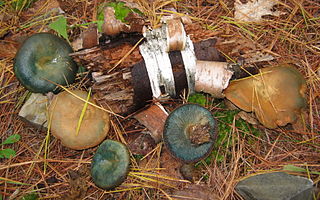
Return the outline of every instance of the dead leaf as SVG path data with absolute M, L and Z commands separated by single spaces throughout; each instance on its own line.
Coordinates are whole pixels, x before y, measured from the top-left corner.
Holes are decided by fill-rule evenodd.
M 56 0 L 49 0 L 51 1 L 45 0 L 38 0 L 40 1 L 36 1 L 31 8 L 28 9 L 24 14 L 25 17 L 29 16 L 27 17 L 37 16 L 51 12 L 54 14 L 59 14 L 63 13 L 62 8 L 61 10 L 60 5 L 58 1 Z
M 257 50 L 256 43 L 253 41 L 248 39 L 243 36 L 235 35 L 233 33 L 232 37 L 228 38 L 220 38 L 217 40 L 216 47 L 217 48 L 226 54 L 232 57 L 237 57 L 248 54 L 249 55 L 253 53 L 251 52 L 256 52 Z
M 75 200 L 82 199 L 85 197 L 88 187 L 89 189 L 89 184 L 87 184 L 86 179 L 89 173 L 89 169 L 83 166 L 77 171 L 69 171 L 69 184 L 70 188 L 69 192 L 64 199 L 67 200 Z
M 273 59 L 275 58 L 271 55 L 267 53 L 264 53 L 260 51 L 252 51 L 250 52 L 249 50 L 249 52 L 241 56 L 245 59 L 245 63 L 252 64 L 252 63 L 263 62 L 275 60 Z
M 243 111 L 240 111 L 237 115 L 237 116 L 235 117 L 240 118 L 249 123 L 254 125 L 258 124 L 258 121 L 257 120 L 252 113 L 248 113 Z
M 139 136 L 132 141 L 131 142 L 127 142 L 129 143 L 128 148 L 129 148 L 131 153 L 138 155 L 145 155 L 152 151 L 155 147 L 156 146 L 155 142 L 152 137 L 148 134 L 141 133 Z
M 142 30 L 145 24 L 145 20 L 138 14 L 133 12 L 130 12 L 125 19 L 129 24 L 130 28 L 129 32 L 137 32 L 142 33 Z
M 262 21 L 262 16 L 271 15 L 275 16 L 279 16 L 281 12 L 277 11 L 272 11 L 273 6 L 278 4 L 277 1 L 273 0 L 252 0 L 244 4 L 239 0 L 236 0 L 234 4 L 235 10 L 235 19 L 240 21 L 253 22 L 257 22 Z
M 95 24 L 90 24 L 87 30 L 86 30 L 81 34 L 82 40 L 82 47 L 85 48 L 91 48 L 99 44 L 97 25 Z

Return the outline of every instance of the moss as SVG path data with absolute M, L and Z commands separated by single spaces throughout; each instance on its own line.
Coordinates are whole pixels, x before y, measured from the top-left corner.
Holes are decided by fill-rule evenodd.
M 232 129 L 230 125 L 232 124 L 235 117 L 240 111 L 238 110 L 224 110 L 226 107 L 222 102 L 219 106 L 222 110 L 217 111 L 213 114 L 218 121 L 219 121 L 218 126 L 218 133 L 216 141 L 214 146 L 214 151 L 212 151 L 211 155 L 206 158 L 205 161 L 209 165 L 214 159 L 218 162 L 223 162 L 232 152 L 231 148 L 232 144 L 232 140 L 228 138 L 232 132 Z M 252 125 L 242 119 L 235 119 L 235 126 L 238 130 L 241 136 L 247 139 L 248 143 L 251 144 L 255 143 L 256 139 L 250 135 L 258 137 L 262 134 L 260 131 Z M 237 141 L 237 138 L 234 138 L 234 141 Z

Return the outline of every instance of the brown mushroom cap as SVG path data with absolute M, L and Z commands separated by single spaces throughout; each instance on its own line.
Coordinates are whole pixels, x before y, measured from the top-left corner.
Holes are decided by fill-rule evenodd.
M 305 93 L 306 89 L 306 82 L 302 75 L 294 68 L 289 66 L 279 66 L 275 67 L 269 67 L 261 69 L 261 73 L 252 77 L 231 82 L 227 89 L 225 91 L 226 98 L 240 108 L 248 112 L 254 112 L 261 123 L 268 128 L 275 128 L 278 126 L 283 126 L 296 120 L 301 111 L 306 105 Z
M 92 147 L 97 145 L 101 143 L 105 138 L 109 130 L 110 123 L 109 114 L 89 104 L 88 105 L 81 123 L 80 129 L 78 134 L 76 134 L 76 131 L 81 113 L 84 106 L 85 102 L 75 97 L 71 94 L 65 91 L 55 96 L 51 103 L 49 107 L 49 111 L 48 120 L 52 116 L 51 123 L 51 131 L 54 136 L 59 139 L 60 139 L 64 146 L 77 150 L 80 150 Z M 71 92 L 85 100 L 88 94 L 86 91 L 75 90 Z M 94 103 L 93 99 L 90 98 L 89 102 Z

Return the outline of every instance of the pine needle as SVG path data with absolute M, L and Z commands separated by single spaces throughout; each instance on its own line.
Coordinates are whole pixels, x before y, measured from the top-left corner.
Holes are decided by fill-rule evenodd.
M 13 184 L 24 185 L 30 185 L 30 184 L 19 182 L 21 181 L 17 181 L 3 177 L 0 177 L 0 180 L 3 181 L 8 182 Z M 1 186 L 1 182 L 0 184 Z
M 134 177 L 139 179 L 143 181 L 150 182 L 155 182 L 155 183 L 167 186 L 167 187 L 176 188 L 176 187 L 172 185 L 165 182 L 153 179 L 148 177 L 140 176 L 134 173 L 130 172 L 129 172 L 128 176 Z
M 52 121 L 53 112 L 52 112 L 49 117 L 47 130 L 47 134 L 45 140 L 44 158 L 45 162 L 44 160 L 44 174 L 46 174 L 46 172 L 47 164 L 48 164 L 46 160 L 48 158 L 49 150 L 50 133 L 50 132 Z M 57 103 L 57 99 L 55 102 L 51 102 L 54 103 L 53 107 L 55 107 Z
M 78 121 L 76 132 L 76 136 L 78 136 L 82 122 L 83 119 L 87 108 L 88 104 L 91 94 L 91 88 L 90 88 L 88 93 L 87 98 L 82 110 L 80 117 Z

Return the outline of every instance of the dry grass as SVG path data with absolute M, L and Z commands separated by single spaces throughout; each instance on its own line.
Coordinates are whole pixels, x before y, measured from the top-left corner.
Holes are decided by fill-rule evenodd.
M 271 130 L 258 126 L 262 134 L 257 136 L 250 132 L 243 132 L 235 126 L 235 118 L 233 123 L 227 125 L 232 128 L 226 139 L 230 141 L 230 146 L 215 149 L 223 154 L 225 158 L 222 162 L 215 159 L 208 165 L 204 163 L 200 169 L 203 174 L 196 183 L 203 184 L 214 194 L 216 199 L 239 199 L 234 190 L 235 183 L 247 175 L 268 171 L 280 170 L 286 165 L 290 164 L 304 168 L 307 172 L 300 172 L 299 175 L 310 177 L 318 187 L 319 175 L 311 172 L 320 172 L 320 141 L 319 137 L 320 127 L 320 17 L 319 9 L 320 5 L 317 0 L 281 0 L 277 7 L 283 14 L 279 17 L 268 17 L 263 23 L 243 23 L 235 21 L 233 17 L 233 1 L 205 1 L 201 0 L 181 1 L 153 1 L 138 0 L 138 4 L 144 9 L 141 9 L 149 19 L 152 26 L 158 26 L 161 15 L 167 12 L 165 7 L 171 3 L 179 13 L 191 16 L 193 24 L 187 26 L 187 30 L 194 41 L 214 37 L 218 39 L 217 47 L 231 62 L 236 61 L 247 53 L 261 52 L 270 54 L 276 58 L 272 61 L 257 64 L 257 68 L 263 65 L 276 65 L 280 63 L 290 63 L 296 66 L 306 79 L 308 86 L 307 97 L 309 107 L 303 114 L 304 126 L 292 128 L 288 127 Z M 26 125 L 18 119 L 17 114 L 27 94 L 25 89 L 20 86 L 13 73 L 13 60 L 18 41 L 23 35 L 45 30 L 46 22 L 53 20 L 54 16 L 45 19 L 38 16 L 34 11 L 30 17 L 24 8 L 11 9 L 7 2 L 1 9 L 8 19 L 0 18 L 0 33 L 1 37 L 0 46 L 3 50 L 0 54 L 0 130 L 1 140 L 15 133 L 22 135 L 22 141 L 10 146 L 18 152 L 16 157 L 9 159 L 1 159 L 0 170 L 0 195 L 13 199 L 35 191 L 41 199 L 58 199 L 66 196 L 73 187 L 70 177 L 70 171 L 76 171 L 83 180 L 84 185 L 89 190 L 81 197 L 88 199 L 173 199 L 170 192 L 184 187 L 187 183 L 176 177 L 176 173 L 164 168 L 160 165 L 163 154 L 162 144 L 160 144 L 142 160 L 138 161 L 132 155 L 132 169 L 124 184 L 112 191 L 105 191 L 96 187 L 91 180 L 88 171 L 92 157 L 96 148 L 80 151 L 76 151 L 63 147 L 59 141 L 50 136 L 46 158 L 42 148 L 46 140 L 46 134 Z M 108 137 L 126 143 L 127 136 L 133 133 L 137 133 L 137 129 L 144 129 L 136 121 L 114 116 L 111 130 Z M 96 8 L 100 1 L 95 0 L 92 4 L 87 1 L 77 1 L 78 9 L 75 16 L 67 15 L 69 24 L 78 24 L 95 19 Z M 78 27 L 70 30 L 71 40 L 75 38 L 80 31 Z M 43 7 L 47 6 L 49 1 L 44 1 Z M 220 112 L 214 108 L 209 108 L 214 112 Z M 176 165 L 172 159 L 172 167 Z M 8 33 L 5 38 L 2 33 Z M 84 83 L 79 87 L 85 87 Z

